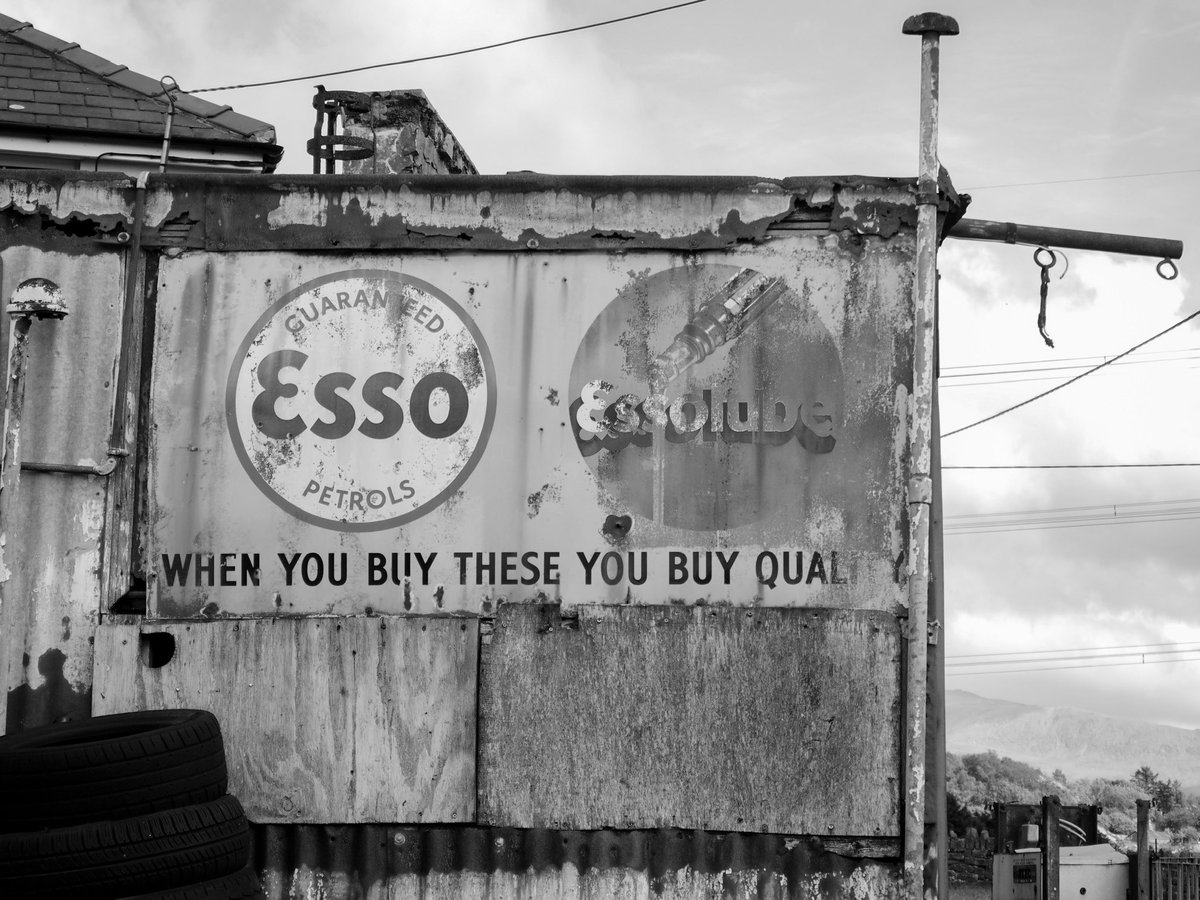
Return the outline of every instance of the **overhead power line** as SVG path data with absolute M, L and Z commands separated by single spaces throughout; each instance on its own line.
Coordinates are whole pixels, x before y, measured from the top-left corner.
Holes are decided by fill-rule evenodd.
M 1052 360 L 1038 359 L 1029 359 L 948 366 L 944 365 L 940 367 L 940 377 L 944 379 L 952 377 L 957 378 L 979 375 L 1010 374 L 1016 372 L 1036 372 L 1064 368 L 1083 368 L 1096 362 L 1107 360 L 1108 356 L 1059 357 Z M 1200 347 L 1188 347 L 1171 350 L 1151 351 L 1145 356 L 1183 353 L 1192 354 L 1200 353 Z M 1163 362 L 1180 361 L 1177 359 L 1154 359 L 1142 358 L 1135 362 Z M 1034 366 L 1030 369 L 1012 369 L 1017 366 Z M 1074 363 L 1077 365 L 1063 367 L 1063 363 Z M 1195 356 L 1188 356 L 1179 359 L 1200 358 Z M 965 370 L 985 370 L 972 373 Z M 1047 362 L 1054 362 L 1055 366 L 1048 366 Z M 1132 360 L 1121 365 L 1134 364 Z
M 1200 462 L 1166 462 L 1164 463 L 1061 464 L 982 465 L 941 465 L 941 470 L 1027 470 L 1078 469 L 1133 468 L 1196 467 L 1200 467 Z
M 1135 656 L 1140 658 L 1132 662 L 1145 662 L 1147 657 L 1164 657 L 1192 653 L 1200 653 L 1200 648 L 1193 647 L 1184 649 L 1149 651 L 1132 651 L 1074 656 L 1069 655 L 1045 657 L 1032 660 L 975 661 L 956 663 L 947 662 L 947 669 L 973 668 L 1024 663 L 1040 665 L 1049 662 L 1083 662 L 1100 659 L 1121 659 Z M 1168 659 L 1160 661 L 1178 661 Z
M 1084 527 L 1118 524 L 1139 524 L 1200 519 L 1200 499 L 1186 499 L 1119 504 L 1109 504 L 989 513 L 964 514 L 946 517 L 943 531 L 945 535 L 962 534 L 990 534 L 1020 531 Z
M 1148 648 L 1171 647 L 1181 648 L 1185 645 L 1199 645 L 1194 648 L 1200 653 L 1200 641 L 1180 642 L 1171 642 L 1148 643 L 1129 645 L 1108 645 L 1091 647 L 1058 648 L 1012 651 L 996 651 L 983 653 L 963 654 L 950 654 L 945 657 L 949 665 L 951 660 L 966 659 L 975 659 L 987 657 L 1019 657 L 1040 654 L 1087 653 L 1099 651 L 1120 650 L 1140 651 Z M 1023 660 L 1011 659 L 1004 660 L 996 659 L 997 664 L 1004 662 L 1016 662 Z
M 1092 504 L 1079 506 L 1027 509 L 985 513 L 970 513 L 954 514 L 945 518 L 949 520 L 995 518 L 1005 518 L 1024 515 L 1057 514 L 1067 512 L 1078 512 L 1092 510 L 1108 510 L 1115 511 L 1122 507 L 1142 506 L 1147 507 L 1159 507 L 1168 506 L 1184 503 L 1200 503 L 1200 498 L 1184 498 L 1183 499 L 1152 501 L 1141 501 L 1129 503 Z
M 990 421 L 1043 398 L 1076 382 L 1112 364 L 1135 351 L 1200 316 L 1199 309 L 1156 334 L 1121 353 L 1050 389 L 984 418 L 941 435 L 944 438 L 955 435 Z
M 190 94 L 261 87 L 311 80 L 384 68 L 455 57 L 530 41 L 592 29 L 628 21 L 699 4 L 708 0 L 688 0 L 676 4 L 597 22 L 529 35 L 453 51 L 308 75 L 250 83 L 188 90 Z
M 1168 176 L 1200 173 L 1200 169 L 1186 169 L 1169 171 L 1123 174 L 1043 181 L 986 185 L 963 188 L 964 191 L 973 191 L 989 189 L 1035 186 L 1091 182 L 1110 180 Z
M 947 672 L 947 677 L 960 677 L 1017 673 L 1025 673 L 1047 671 L 1137 665 L 1151 665 L 1167 663 L 1192 662 L 1200 662 L 1200 656 L 1192 659 L 1159 659 L 1125 662 L 1089 663 L 1078 665 L 1065 665 L 1043 666 L 1025 668 L 1003 669 L 991 671 Z

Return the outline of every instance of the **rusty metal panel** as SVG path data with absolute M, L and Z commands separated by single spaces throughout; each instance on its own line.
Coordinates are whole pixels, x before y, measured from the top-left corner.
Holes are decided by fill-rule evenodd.
M 686 823 L 709 829 L 797 834 L 895 836 L 899 833 L 899 635 L 895 618 L 875 612 L 721 607 L 581 607 L 565 617 L 558 606 L 506 605 L 500 609 L 490 641 L 484 644 L 481 669 L 479 795 L 480 821 L 521 827 L 644 828 Z
M 422 176 L 399 178 L 328 177 L 279 179 L 231 178 L 209 193 L 205 247 L 218 250 L 382 248 L 525 251 L 531 242 L 545 250 L 641 249 L 654 247 L 693 250 L 720 248 L 762 239 L 768 229 L 813 194 L 829 205 L 835 196 L 831 179 L 772 180 L 738 177 L 558 176 L 525 173 L 506 176 Z M 855 178 L 847 179 L 872 191 L 896 189 L 897 181 Z
M 255 822 L 469 822 L 475 817 L 475 740 L 478 622 L 464 618 L 340 617 L 101 626 L 96 632 L 94 714 L 153 708 L 201 708 L 211 710 L 220 720 L 230 769 L 230 788 Z
M 8 571 L 0 573 L 5 618 L 0 633 L 0 660 L 4 664 L 8 730 L 88 716 L 92 664 L 91 632 L 99 616 L 101 588 L 100 574 L 107 482 L 98 476 L 22 471 L 18 505 L 12 522 L 4 522 Z M 74 254 L 27 247 L 9 247 L 3 251 L 0 294 L 6 301 L 18 283 L 34 277 L 48 278 L 61 287 L 71 312 L 64 320 L 35 322 L 30 332 L 19 462 L 98 466 L 106 463 L 116 356 L 119 347 L 123 268 L 120 254 Z
M 721 252 L 683 254 L 671 251 L 317 255 L 294 253 L 186 254 L 163 262 L 159 273 L 152 409 L 151 611 L 159 616 L 464 612 L 488 614 L 498 602 L 546 599 L 572 604 L 698 602 L 897 610 L 905 599 L 895 577 L 904 529 L 904 457 L 911 376 L 911 233 L 885 238 L 848 231 L 799 231 Z M 721 310 L 762 297 L 754 313 L 713 325 Z M 900 205 L 908 196 L 895 190 L 876 199 Z
M 385 900 L 509 900 L 534 896 L 546 900 L 628 900 L 633 897 L 648 900 L 851 900 L 885 900 L 902 897 L 896 841 L 849 841 L 672 829 L 621 831 L 566 831 L 485 827 L 289 826 L 255 826 L 253 859 L 268 900 Z

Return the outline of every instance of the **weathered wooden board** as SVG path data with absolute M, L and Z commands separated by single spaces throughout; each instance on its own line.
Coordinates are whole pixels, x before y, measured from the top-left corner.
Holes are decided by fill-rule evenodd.
M 581 607 L 578 618 L 560 618 L 557 606 L 501 606 L 490 641 L 483 645 L 480 688 L 479 819 L 489 824 L 570 829 L 672 827 L 799 834 L 896 836 L 900 825 L 900 637 L 896 618 L 882 613 L 852 610 L 710 607 Z
M 251 820 L 259 823 L 346 822 L 464 822 L 473 819 L 475 806 L 475 709 L 478 645 L 478 622 L 463 618 L 356 617 L 234 620 L 99 627 L 96 638 L 93 708 L 95 715 L 147 708 L 204 708 L 215 712 L 221 724 L 231 775 L 230 791 L 241 800 Z M 157 669 L 146 664 L 146 637 L 166 632 L 175 639 L 174 657 Z

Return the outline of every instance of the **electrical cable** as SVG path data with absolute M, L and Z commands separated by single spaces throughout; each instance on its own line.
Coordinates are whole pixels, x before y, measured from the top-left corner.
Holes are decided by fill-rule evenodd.
M 1027 359 L 1022 360 L 951 366 L 941 365 L 941 377 L 968 377 L 973 374 L 984 375 L 1007 373 L 1010 366 L 1041 366 L 1043 367 L 1021 371 L 1039 371 L 1050 370 L 1044 367 L 1046 360 Z M 1086 364 L 1098 359 L 1102 361 L 1109 357 L 1103 356 L 1083 356 L 1081 357 L 1065 357 L 1052 360 L 1057 363 L 1079 363 L 1081 365 L 1055 368 L 1081 368 Z M 1173 350 L 1150 351 L 1157 354 L 1178 353 L 1200 353 L 1200 347 L 1190 347 Z M 960 375 L 948 375 L 944 373 L 966 369 L 977 369 L 994 370 L 975 373 L 964 373 Z M 1139 360 L 1145 362 L 1172 361 L 1174 360 Z M 1200 357 L 1185 357 L 1188 359 Z
M 954 514 L 944 517 L 946 521 L 964 519 L 997 518 L 1003 518 L 1028 515 L 1050 514 L 1068 512 L 1079 512 L 1089 510 L 1110 510 L 1114 512 L 1121 507 L 1156 506 L 1167 506 L 1185 503 L 1200 503 L 1200 498 L 1179 498 L 1181 499 L 1154 501 L 1137 501 L 1121 503 L 1092 504 L 1079 506 L 1027 509 L 985 513 L 968 513 Z
M 1016 369 L 999 368 L 976 372 L 948 373 L 944 368 L 938 377 L 943 382 L 952 379 L 964 379 L 1000 375 L 1033 374 L 1048 373 L 1086 368 L 1084 364 L 1047 366 Z M 1149 359 L 1133 359 L 1120 362 L 1118 366 L 1124 366 L 1194 361 L 1200 358 L 1196 355 L 1169 358 Z M 1040 379 L 1011 379 L 1002 381 L 986 382 L 987 384 L 1014 383 L 1021 381 Z M 941 387 L 953 386 L 941 384 Z
M 996 534 L 1038 530 L 1056 530 L 1069 528 L 1100 527 L 1115 525 L 1148 524 L 1184 521 L 1200 519 L 1200 514 L 1194 515 L 1167 516 L 1156 518 L 1130 519 L 1117 519 L 1059 524 L 1035 524 L 1015 525 L 1011 527 L 969 528 L 946 529 L 943 533 L 947 536 L 960 535 Z
M 947 438 L 995 419 L 1045 397 L 1110 365 L 1153 341 L 1182 326 L 1200 315 L 1199 309 L 1149 338 L 1104 362 L 1048 390 L 982 419 L 949 432 L 941 434 L 940 438 Z
M 258 82 L 189 90 L 189 94 L 263 87 L 305 81 L 390 67 L 455 57 L 539 39 L 582 31 L 645 17 L 702 3 L 708 0 L 689 0 L 683 2 L 612 19 L 525 36 L 464 49 L 436 54 L 309 75 Z
M 1194 659 L 1174 660 L 1152 660 L 1118 663 L 1099 663 L 1074 666 L 1054 666 L 1008 669 L 983 672 L 947 672 L 946 677 L 960 677 L 1003 674 L 1077 669 L 1137 665 L 1151 665 L 1167 663 L 1192 662 L 1200 662 L 1200 656 Z
M 1093 647 L 1058 648 L 1018 651 L 996 651 L 984 653 L 964 654 L 950 654 L 945 657 L 948 664 L 950 660 L 961 659 L 973 659 L 985 657 L 1007 657 L 1040 654 L 1102 651 L 1109 650 L 1139 650 L 1156 647 L 1180 647 L 1186 644 L 1200 644 L 1200 640 L 1183 642 L 1174 641 L 1170 642 L 1149 643 L 1130 645 L 1109 645 Z M 1009 662 L 1022 662 L 1026 660 L 996 660 L 997 664 Z M 1200 646 L 1195 649 L 1200 653 Z
M 941 470 L 1017 470 L 1056 469 L 1093 469 L 1116 468 L 1151 468 L 1174 467 L 1200 467 L 1200 462 L 1171 462 L 1167 463 L 1105 464 L 1055 464 L 1023 465 L 941 465 Z
M 963 188 L 963 191 L 973 191 L 989 189 L 1051 185 L 1137 178 L 1152 177 L 1200 173 L 1200 169 L 1188 169 L 1171 171 L 1125 174 L 1066 179 L 1046 181 L 987 185 Z
M 947 669 L 969 668 L 1026 663 L 1039 664 L 1049 662 L 1087 661 L 1097 659 L 1113 659 L 1133 656 L 1146 657 L 1172 656 L 1189 653 L 1200 653 L 1200 648 L 1187 648 L 1189 649 L 1149 651 L 1130 651 L 1114 653 L 1104 653 L 1085 656 L 1069 656 L 1047 657 L 1036 660 L 1007 660 L 977 661 L 957 663 L 946 662 Z
M 1179 506 L 1200 502 L 1195 498 L 1182 498 L 1177 500 L 1139 502 L 1120 504 L 1108 504 L 988 513 L 959 514 L 947 517 L 943 529 L 944 535 L 965 534 L 990 534 L 1118 524 L 1143 524 L 1192 520 L 1200 517 L 1200 506 Z M 1080 512 L 1080 515 L 1063 515 Z

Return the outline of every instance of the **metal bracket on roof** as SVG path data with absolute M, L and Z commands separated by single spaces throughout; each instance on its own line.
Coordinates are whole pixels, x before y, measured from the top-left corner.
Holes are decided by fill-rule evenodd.
M 346 91 L 326 91 L 322 85 L 318 85 L 313 101 L 313 107 L 317 112 L 313 138 L 308 141 L 306 147 L 308 153 L 314 157 L 313 174 L 321 174 L 321 160 L 325 160 L 325 174 L 334 174 L 335 160 L 370 159 L 375 153 L 374 139 L 337 133 L 337 119 L 348 111 L 367 111 L 370 107 L 370 97 L 365 93 Z

